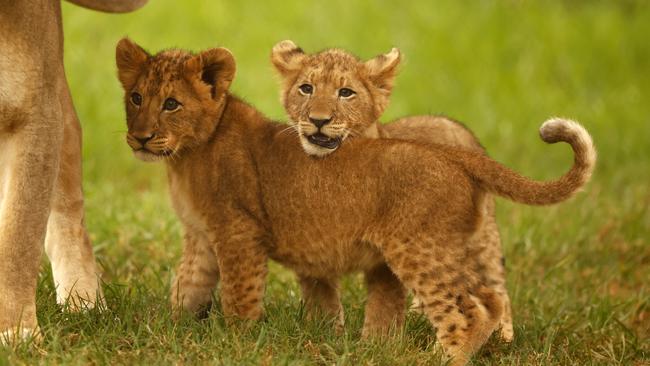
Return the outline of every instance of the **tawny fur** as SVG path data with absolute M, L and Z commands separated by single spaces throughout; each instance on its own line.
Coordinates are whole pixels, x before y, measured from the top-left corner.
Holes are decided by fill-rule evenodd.
M 291 41 L 282 41 L 273 48 L 271 60 L 282 78 L 282 102 L 299 134 L 303 148 L 307 154 L 323 157 L 332 153 L 337 149 L 328 149 L 312 144 L 305 138 L 305 134 L 321 132 L 342 142 L 355 139 L 347 139 L 359 135 L 370 138 L 392 138 L 415 141 L 423 143 L 450 145 L 484 153 L 484 149 L 472 133 L 461 124 L 448 118 L 440 116 L 412 116 L 384 125 L 380 124 L 377 119 L 387 106 L 400 58 L 399 51 L 395 49 L 364 63 L 343 50 L 327 50 L 314 54 L 306 54 Z M 500 324 L 500 334 L 502 339 L 508 342 L 512 341 L 514 335 L 510 302 L 505 285 L 505 272 L 499 232 L 494 213 L 494 198 L 488 195 L 486 199 L 486 215 L 472 239 L 485 246 L 478 271 L 483 279 L 483 283 L 492 288 L 500 296 L 505 308 Z M 381 334 L 387 333 L 390 325 L 400 326 L 404 319 L 404 309 L 398 306 L 404 302 L 402 298 L 384 296 L 378 301 L 369 301 L 366 306 L 365 329 Z M 330 118 L 329 122 L 320 129 L 309 120 L 315 116 Z M 336 92 L 342 88 L 347 88 L 356 92 L 352 98 L 340 98 Z M 300 86 L 309 83 L 313 88 L 312 94 L 306 95 L 299 90 Z M 308 299 L 309 293 L 302 292 L 309 309 L 318 307 L 314 300 Z M 421 309 L 422 303 L 416 299 L 414 308 Z M 389 319 L 380 323 L 373 319 Z M 329 304 L 340 300 L 328 299 Z M 390 309 L 398 309 L 391 316 Z M 341 309 L 330 305 L 330 309 Z M 313 283 L 327 283 L 322 280 Z M 339 313 L 333 314 L 342 319 Z
M 125 92 L 129 145 L 142 160 L 165 160 L 172 199 L 187 234 L 183 257 L 172 292 L 173 308 L 194 311 L 204 308 L 218 280 L 224 316 L 258 320 L 263 315 L 262 300 L 269 257 L 296 271 L 301 278 L 331 278 L 355 271 L 372 271 L 387 266 L 405 287 L 423 300 L 428 318 L 438 330 L 438 338 L 455 365 L 464 365 L 498 325 L 504 306 L 492 289 L 482 286 L 473 262 L 483 248 L 470 248 L 478 224 L 484 219 L 485 191 L 494 191 L 528 203 L 551 203 L 566 199 L 583 185 L 593 166 L 582 156 L 560 182 L 538 182 L 526 179 L 479 153 L 440 146 L 436 147 L 394 140 L 358 138 L 355 144 L 343 144 L 337 154 L 317 161 L 303 153 L 294 136 L 282 132 L 287 126 L 267 120 L 260 112 L 227 92 L 235 72 L 235 61 L 229 51 L 220 47 L 194 55 L 176 50 L 150 55 L 126 38 L 117 45 L 118 75 Z M 589 135 L 583 130 L 567 129 L 561 139 L 570 139 L 579 154 L 592 154 Z M 170 97 L 179 102 L 175 108 L 164 109 Z
M 84 223 L 83 197 L 81 183 L 81 130 L 72 102 L 63 67 L 63 41 L 60 2 L 52 0 L 15 1 L 3 2 L 0 12 L 0 128 L 0 257 L 3 263 L 0 267 L 0 341 L 14 342 L 37 331 L 35 295 L 43 243 L 51 262 L 58 303 L 69 303 L 72 309 L 92 306 L 97 302 L 100 291 L 93 254 Z M 108 1 L 78 0 L 83 6 L 96 4 L 106 11 L 127 11 L 129 4 L 143 5 L 142 0 L 112 2 Z

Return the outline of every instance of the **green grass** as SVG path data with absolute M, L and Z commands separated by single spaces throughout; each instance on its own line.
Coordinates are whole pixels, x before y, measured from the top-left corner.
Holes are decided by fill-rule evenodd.
M 286 119 L 279 103 L 277 80 L 268 60 L 271 47 L 279 40 L 291 38 L 309 52 L 332 46 L 347 48 L 365 59 L 399 46 L 406 58 L 385 121 L 408 114 L 443 113 L 466 122 L 496 159 L 537 179 L 556 177 L 568 168 L 572 160 L 569 148 L 540 143 L 536 130 L 547 117 L 560 114 L 581 121 L 594 136 L 600 160 L 593 180 L 578 198 L 551 208 L 532 208 L 499 201 L 498 217 L 508 264 L 508 288 L 513 301 L 516 340 L 511 346 L 492 341 L 476 357 L 474 365 L 650 365 L 650 84 L 650 7 L 643 2 L 625 1 L 437 1 L 406 2 L 376 1 L 153 1 L 139 12 L 127 15 L 106 15 L 64 5 L 67 73 L 84 131 L 84 171 L 88 227 L 104 274 L 107 310 L 78 314 L 64 312 L 57 306 L 50 272 L 45 264 L 38 291 L 39 319 L 46 337 L 40 346 L 0 351 L 0 364 L 249 364 L 426 365 L 438 361 L 434 348 L 435 335 L 426 321 L 412 314 L 403 334 L 383 344 L 360 341 L 365 291 L 358 276 L 346 279 L 343 292 L 347 321 L 344 335 L 338 336 L 325 324 L 304 320 L 294 275 L 273 264 L 266 299 L 267 319 L 257 324 L 226 328 L 217 307 L 206 321 L 187 319 L 173 324 L 168 310 L 167 289 L 180 252 L 180 227 L 169 204 L 163 166 L 142 163 L 132 157 L 124 141 L 125 128 L 121 89 L 115 76 L 114 49 L 117 39 L 127 35 L 152 51 L 176 46 L 196 50 L 219 45 L 231 48 L 239 64 L 233 90 L 273 118 Z

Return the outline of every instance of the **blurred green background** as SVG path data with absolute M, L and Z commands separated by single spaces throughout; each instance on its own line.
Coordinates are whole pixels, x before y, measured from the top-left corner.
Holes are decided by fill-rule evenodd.
M 116 77 L 113 48 L 121 37 L 128 36 L 151 52 L 174 47 L 195 50 L 223 45 L 233 51 L 239 67 L 232 90 L 271 117 L 286 120 L 279 101 L 278 80 L 268 60 L 272 45 L 289 38 L 309 52 L 331 47 L 342 47 L 366 59 L 398 46 L 405 57 L 384 121 L 411 114 L 442 113 L 467 123 L 495 159 L 537 179 L 557 177 L 570 166 L 573 157 L 568 146 L 542 144 L 537 135 L 538 126 L 550 116 L 564 116 L 580 121 L 592 133 L 600 155 L 596 173 L 584 192 L 569 202 L 549 208 L 531 208 L 499 201 L 498 217 L 508 264 L 508 285 L 513 302 L 517 339 L 512 346 L 490 344 L 477 359 L 476 364 L 648 364 L 650 317 L 650 214 L 650 7 L 646 1 L 195 1 L 152 0 L 143 9 L 128 15 L 100 14 L 64 3 L 66 67 L 75 103 L 84 131 L 84 171 L 88 226 L 103 270 L 111 316 L 95 313 L 89 318 L 59 315 L 47 271 L 40 286 L 41 321 L 47 333 L 44 362 L 100 363 L 197 362 L 216 360 L 222 364 L 428 364 L 433 358 L 433 333 L 419 317 L 410 317 L 406 335 L 379 347 L 359 340 L 364 292 L 362 283 L 356 276 L 346 281 L 343 292 L 348 319 L 345 337 L 338 337 L 326 327 L 292 320 L 300 314 L 299 293 L 290 273 L 273 265 L 266 302 L 269 313 L 267 320 L 248 331 L 229 331 L 215 315 L 207 323 L 188 321 L 181 327 L 172 326 L 167 314 L 167 287 L 180 252 L 180 228 L 169 205 L 163 165 L 146 164 L 133 158 L 126 144 L 122 92 Z M 4 360 L 29 363 L 42 356 L 27 350 Z M 118 326 L 112 317 L 123 319 Z

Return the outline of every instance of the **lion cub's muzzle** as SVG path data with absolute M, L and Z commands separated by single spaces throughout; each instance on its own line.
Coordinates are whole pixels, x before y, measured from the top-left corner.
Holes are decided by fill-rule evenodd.
M 127 142 L 137 156 L 146 160 L 150 157 L 155 157 L 164 158 L 170 156 L 174 153 L 174 150 L 168 146 L 168 139 L 154 134 L 144 136 L 130 133 L 127 136 Z
M 342 141 L 342 136 L 335 136 L 338 130 L 330 125 L 332 118 L 314 118 L 310 116 L 308 123 L 302 125 L 302 131 L 308 142 L 323 148 L 332 150 L 338 148 Z
M 340 137 L 333 138 L 326 135 L 322 133 L 318 132 L 318 133 L 307 136 L 307 140 L 311 143 L 327 149 L 336 149 L 340 145 L 342 141 Z

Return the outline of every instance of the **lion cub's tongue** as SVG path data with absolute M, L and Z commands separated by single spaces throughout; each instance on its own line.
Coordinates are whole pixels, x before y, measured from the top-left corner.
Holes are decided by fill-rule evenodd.
M 328 142 L 332 139 L 331 138 L 321 133 L 318 133 L 311 136 L 312 139 L 318 142 L 322 142 L 323 143 Z

